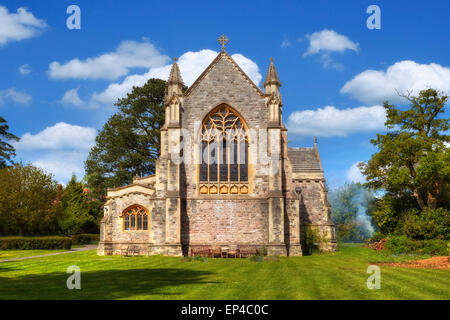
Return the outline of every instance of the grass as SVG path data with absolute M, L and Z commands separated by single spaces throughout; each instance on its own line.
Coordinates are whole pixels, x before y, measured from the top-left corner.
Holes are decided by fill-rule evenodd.
M 252 299 L 450 299 L 450 270 L 411 269 L 381 266 L 381 290 L 367 290 L 366 281 L 369 276 L 366 272 L 368 265 L 375 261 L 402 261 L 412 257 L 396 257 L 383 255 L 360 245 L 341 245 L 340 251 L 336 253 L 299 257 L 283 257 L 278 261 L 253 262 L 248 259 L 210 259 L 205 262 L 184 260 L 178 257 L 153 256 L 149 257 L 121 257 L 115 256 L 99 257 L 94 250 L 14 262 L 0 263 L 0 299 Z M 66 283 L 68 276 L 66 268 L 75 264 L 81 268 L 81 290 L 67 290 Z
M 54 250 L 0 250 L 0 260 L 10 259 L 15 258 L 19 258 L 31 256 L 35 256 L 53 253 L 68 251 L 69 250 L 61 249 L 58 249 Z

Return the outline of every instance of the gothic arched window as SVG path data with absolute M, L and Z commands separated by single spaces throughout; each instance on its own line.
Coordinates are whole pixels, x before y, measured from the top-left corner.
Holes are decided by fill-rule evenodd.
M 129 231 L 132 230 L 148 230 L 148 211 L 140 205 L 136 205 L 131 207 L 130 207 L 125 210 L 122 215 L 123 219 L 123 230 Z
M 230 107 L 225 105 L 221 105 L 210 113 L 203 121 L 201 135 L 201 153 L 200 176 L 200 194 L 248 194 L 248 152 L 249 146 L 247 128 L 242 118 Z

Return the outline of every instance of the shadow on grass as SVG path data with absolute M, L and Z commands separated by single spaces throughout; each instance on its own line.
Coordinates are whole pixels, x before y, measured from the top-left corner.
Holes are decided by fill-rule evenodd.
M 192 285 L 205 285 L 213 282 L 205 280 L 212 272 L 177 269 L 162 268 L 160 269 L 141 269 L 119 270 L 109 270 L 81 272 L 81 290 L 67 290 L 66 282 L 70 274 L 58 272 L 38 275 L 28 275 L 11 278 L 0 277 L 0 299 L 124 299 L 128 298 L 161 299 L 165 297 L 172 299 L 181 299 L 187 293 Z

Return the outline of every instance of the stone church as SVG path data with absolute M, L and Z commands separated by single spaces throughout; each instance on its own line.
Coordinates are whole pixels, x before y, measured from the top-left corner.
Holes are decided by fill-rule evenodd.
M 225 50 L 226 37 L 221 36 L 222 51 L 184 93 L 182 76 L 175 58 L 168 81 L 165 102 L 165 123 L 161 130 L 161 148 L 154 176 L 135 177 L 131 185 L 108 190 L 98 250 L 99 255 L 119 254 L 131 246 L 141 254 L 187 255 L 200 250 L 246 250 L 265 247 L 269 255 L 302 255 L 302 236 L 307 225 L 316 230 L 322 236 L 321 246 L 323 250 L 336 250 L 335 229 L 330 217 L 331 211 L 327 196 L 323 169 L 319 154 L 316 139 L 312 148 L 289 148 L 287 142 L 287 130 L 282 121 L 282 96 L 280 92 L 281 83 L 272 59 L 262 89 L 257 86 Z

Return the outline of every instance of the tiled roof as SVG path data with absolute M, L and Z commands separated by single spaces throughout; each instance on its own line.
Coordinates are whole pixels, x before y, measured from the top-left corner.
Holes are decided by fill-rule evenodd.
M 316 148 L 288 148 L 288 156 L 291 162 L 292 166 L 292 172 L 311 172 L 318 171 L 322 172 L 323 170 Z

